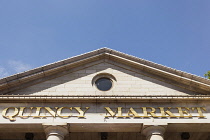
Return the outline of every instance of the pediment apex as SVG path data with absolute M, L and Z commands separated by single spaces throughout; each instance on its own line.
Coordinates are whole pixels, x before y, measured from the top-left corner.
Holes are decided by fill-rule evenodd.
M 69 58 L 56 62 L 36 68 L 31 70 L 0 79 L 0 91 L 4 90 L 8 90 L 13 87 L 16 86 L 47 76 L 51 74 L 56 74 L 56 73 L 64 71 L 73 67 L 77 67 L 85 64 L 101 60 L 106 61 L 106 60 L 110 60 L 114 62 L 115 63 L 122 63 L 129 66 L 152 74 L 157 76 L 166 78 L 173 81 L 186 85 L 185 88 L 192 89 L 200 89 L 205 92 L 202 93 L 208 94 L 210 90 L 210 80 L 201 77 L 188 73 L 168 67 L 159 64 L 143 59 L 130 55 L 124 53 L 108 48 L 104 47 L 90 52 L 79 55 Z

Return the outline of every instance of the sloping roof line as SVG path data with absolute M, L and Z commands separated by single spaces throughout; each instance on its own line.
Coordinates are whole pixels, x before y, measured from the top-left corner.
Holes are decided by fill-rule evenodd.
M 177 77 L 181 78 L 189 83 L 193 83 L 197 88 L 201 86 L 205 86 L 206 90 L 206 91 L 210 91 L 210 80 L 201 77 L 188 73 L 178 70 L 161 65 L 150 61 L 133 56 L 108 48 L 103 48 L 96 50 L 76 56 L 69 58 L 40 67 L 24 72 L 0 79 L 0 89 L 10 88 L 13 86 L 17 86 L 17 83 L 22 84 L 20 83 L 24 83 L 24 80 L 28 82 L 31 80 L 34 80 L 34 76 L 38 78 L 46 75 L 46 72 L 52 72 L 57 70 L 58 69 L 66 69 L 67 66 L 85 61 L 91 59 L 112 58 L 116 59 L 125 60 L 129 63 L 131 63 L 137 65 L 143 66 L 143 68 L 149 68 L 149 70 L 154 71 L 160 71 L 163 73 L 172 77 Z

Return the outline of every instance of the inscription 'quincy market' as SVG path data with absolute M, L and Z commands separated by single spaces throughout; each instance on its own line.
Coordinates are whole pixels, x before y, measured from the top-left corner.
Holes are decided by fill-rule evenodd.
M 131 108 L 133 107 L 128 108 L 118 107 L 116 108 L 104 107 L 104 117 L 106 118 L 110 117 L 125 118 L 131 117 L 138 118 L 146 118 L 150 117 L 157 118 L 193 118 L 191 117 L 205 118 L 204 114 L 202 113 L 206 111 L 206 108 L 202 107 L 189 107 L 191 108 L 185 107 L 155 107 L 157 108 L 151 107 L 147 107 Z M 88 112 L 89 107 L 82 108 L 80 107 L 53 107 L 55 108 L 49 107 L 7 107 L 9 108 L 5 108 L 2 112 L 3 117 L 12 121 L 16 120 L 16 117 L 18 117 L 26 119 L 30 117 L 37 118 L 53 117 L 68 118 L 72 117 L 85 118 L 85 113 Z

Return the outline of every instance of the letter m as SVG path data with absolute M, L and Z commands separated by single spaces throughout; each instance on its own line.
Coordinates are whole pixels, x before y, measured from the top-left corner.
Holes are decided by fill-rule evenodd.
M 118 115 L 121 114 L 121 107 L 118 107 L 118 108 L 114 113 L 113 110 L 108 107 L 104 107 L 106 110 L 108 114 L 109 112 L 110 116 L 104 116 L 107 117 L 115 117 L 118 111 Z

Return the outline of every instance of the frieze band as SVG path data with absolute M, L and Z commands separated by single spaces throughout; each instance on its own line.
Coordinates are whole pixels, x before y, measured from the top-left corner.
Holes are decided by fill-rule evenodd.
M 104 117 L 106 118 L 110 117 L 123 118 L 127 118 L 131 117 L 136 118 L 147 118 L 151 117 L 156 118 L 193 118 L 191 117 L 205 118 L 204 114 L 207 111 L 205 107 L 155 107 L 147 107 L 131 108 L 133 107 L 128 108 L 118 107 L 116 108 L 104 107 Z M 85 118 L 85 113 L 91 108 L 89 107 L 84 107 L 86 108 L 78 107 L 53 107 L 55 108 L 49 107 L 10 107 L 3 109 L 2 114 L 3 117 L 10 120 L 11 121 L 15 121 L 17 116 L 18 117 L 25 119 L 30 118 L 28 117 L 38 118 L 53 117 L 68 118 L 72 117 Z M 65 110 L 66 112 L 63 111 Z

